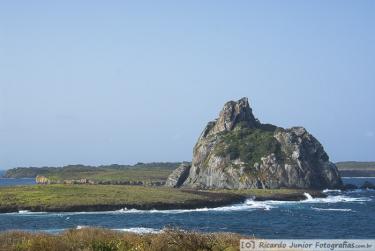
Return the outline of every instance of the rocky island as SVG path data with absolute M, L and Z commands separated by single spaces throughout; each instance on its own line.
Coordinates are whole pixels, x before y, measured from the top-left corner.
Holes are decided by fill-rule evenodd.
M 168 177 L 166 185 L 170 187 L 181 187 L 205 189 L 249 189 L 260 188 L 267 189 L 288 188 L 311 189 L 339 188 L 343 185 L 336 165 L 329 161 L 329 157 L 318 140 L 309 133 L 302 127 L 295 127 L 286 129 L 269 124 L 262 124 L 253 114 L 246 97 L 236 101 L 228 101 L 220 113 L 219 118 L 207 124 L 194 147 L 192 164 L 184 163 L 179 167 Z

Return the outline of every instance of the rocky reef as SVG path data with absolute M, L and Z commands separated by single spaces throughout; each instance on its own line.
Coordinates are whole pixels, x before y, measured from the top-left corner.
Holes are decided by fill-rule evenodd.
M 185 164 L 176 169 L 168 178 L 166 185 L 172 187 L 186 187 L 204 189 L 220 188 L 229 189 L 268 188 L 295 188 L 312 189 L 337 188 L 342 186 L 342 182 L 336 166 L 331 162 L 322 145 L 303 127 L 295 127 L 286 129 L 269 124 L 263 124 L 254 117 L 247 98 L 242 98 L 236 102 L 232 101 L 227 102 L 220 113 L 219 118 L 208 123 L 199 138 L 193 150 L 193 157 L 191 165 Z

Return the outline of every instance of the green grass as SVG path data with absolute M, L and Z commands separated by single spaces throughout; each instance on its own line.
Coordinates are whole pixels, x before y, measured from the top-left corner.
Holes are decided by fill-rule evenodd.
M 142 182 L 143 184 L 160 183 L 164 183 L 171 172 L 176 169 L 179 163 L 155 163 L 143 164 L 143 163 L 132 166 L 116 165 L 93 167 L 95 166 L 72 165 L 61 167 L 47 167 L 37 168 L 33 167 L 23 168 L 17 168 L 11 169 L 6 172 L 5 177 L 12 178 L 18 178 L 35 177 L 39 175 L 47 177 L 50 181 L 58 183 L 63 183 L 64 180 L 74 180 L 87 179 L 99 183 L 108 183 L 112 184 L 130 182 Z
M 258 189 L 236 190 L 207 190 L 203 191 L 191 190 L 186 190 L 163 187 L 132 186 L 112 185 L 69 185 L 55 184 L 53 185 L 40 185 L 0 187 L 0 211 L 6 212 L 22 210 L 43 211 L 84 211 L 88 210 L 95 211 L 112 210 L 119 209 L 124 207 L 133 208 L 148 209 L 157 208 L 161 209 L 184 208 L 211 207 L 221 206 L 239 202 L 253 196 L 266 198 L 276 196 L 301 195 L 306 190 L 286 189 Z
M 166 179 L 173 170 L 169 169 L 153 168 L 138 168 L 136 169 L 131 169 L 118 171 L 118 170 L 104 172 L 96 174 L 91 176 L 86 176 L 90 179 L 97 180 L 118 180 L 141 181 L 165 181 Z
M 173 229 L 166 229 L 160 233 L 156 234 L 146 234 L 124 233 L 109 230 L 94 228 L 88 228 L 79 230 L 69 230 L 56 235 L 41 233 L 13 232 L 4 232 L 0 233 L 0 250 L 17 251 L 39 251 L 43 250 L 58 251 L 64 251 L 69 250 L 74 251 L 78 250 L 85 251 L 161 251 L 192 251 L 196 250 L 229 251 L 239 250 L 240 239 L 244 237 L 237 234 L 225 233 L 209 233 L 189 232 Z
M 139 186 L 93 185 L 67 185 L 57 184 L 55 185 L 38 185 L 26 186 L 4 187 L 0 187 L 0 208 L 8 206 L 16 205 L 20 207 L 31 207 L 38 206 L 47 208 L 89 205 L 117 205 L 128 204 L 141 205 L 153 203 L 183 203 L 192 200 L 206 200 L 207 197 L 200 195 L 186 192 L 176 189 L 161 187 L 156 188 Z
M 145 183 L 156 182 L 164 182 L 167 178 L 169 174 L 174 170 L 154 167 L 156 168 L 142 167 L 137 168 L 129 168 L 117 170 L 117 169 L 96 170 L 88 171 L 80 172 L 82 171 L 59 172 L 52 175 L 46 174 L 45 176 L 52 181 L 73 180 L 81 179 L 85 178 L 90 180 L 99 182 L 112 181 L 141 181 Z
M 22 167 L 10 169 L 4 174 L 5 177 L 10 178 L 34 178 L 38 175 L 45 176 L 52 180 L 73 180 L 85 178 L 96 180 L 114 180 L 137 181 L 158 181 L 165 180 L 168 175 L 175 169 L 177 168 L 180 163 L 160 162 L 162 163 L 139 163 L 135 165 L 115 165 L 95 166 L 75 165 L 71 165 L 60 167 Z

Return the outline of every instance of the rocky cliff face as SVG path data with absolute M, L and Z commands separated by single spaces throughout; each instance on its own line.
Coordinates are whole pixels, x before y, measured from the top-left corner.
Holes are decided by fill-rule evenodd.
M 167 182 L 167 185 L 175 187 L 182 186 L 207 189 L 212 188 L 242 189 L 251 188 L 279 188 L 283 187 L 294 188 L 315 188 L 315 189 L 340 187 L 342 182 L 335 165 L 329 161 L 329 157 L 320 143 L 302 127 L 296 127 L 285 129 L 268 124 L 261 124 L 254 116 L 248 102 L 247 98 L 243 98 L 236 102 L 232 101 L 225 104 L 217 120 L 208 123 L 199 138 L 193 150 L 193 158 L 191 166 L 187 166 L 171 175 L 170 179 L 178 182 Z

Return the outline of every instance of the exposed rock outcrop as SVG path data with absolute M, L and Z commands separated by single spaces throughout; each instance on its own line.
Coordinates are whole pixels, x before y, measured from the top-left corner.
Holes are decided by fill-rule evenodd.
M 50 183 L 49 179 L 44 176 L 38 175 L 37 177 L 36 175 L 35 182 L 38 184 L 50 184 Z
M 341 188 L 341 190 L 345 191 L 350 190 L 354 190 L 358 189 L 358 186 L 353 184 L 344 184 Z
M 192 164 L 187 163 L 183 163 L 169 175 L 165 185 L 169 187 L 177 187 L 181 186 L 186 179 L 188 177 L 191 165 Z
M 336 188 L 341 186 L 342 182 L 336 167 L 330 160 L 322 145 L 302 127 L 296 127 L 285 129 L 268 124 L 261 124 L 254 116 L 248 102 L 247 98 L 243 98 L 236 102 L 232 101 L 226 103 L 217 120 L 208 123 L 199 138 L 193 150 L 193 158 L 191 167 L 177 170 L 169 177 L 173 186 L 182 186 L 205 189 L 214 188 L 240 189 L 251 188 L 279 188 L 283 187 L 316 189 L 325 188 Z M 189 168 L 189 175 L 185 174 Z
M 364 183 L 361 187 L 361 189 L 375 189 L 375 185 L 372 183 L 368 181 L 364 182 Z

